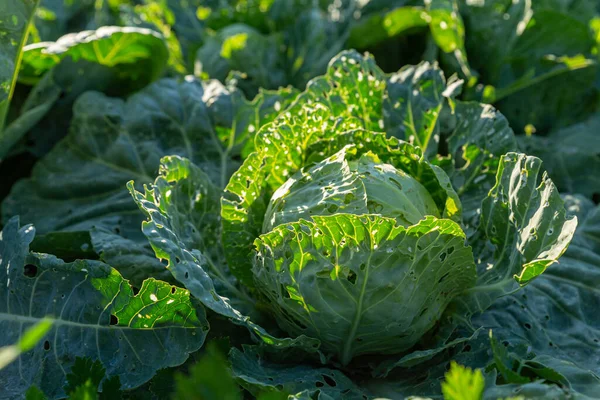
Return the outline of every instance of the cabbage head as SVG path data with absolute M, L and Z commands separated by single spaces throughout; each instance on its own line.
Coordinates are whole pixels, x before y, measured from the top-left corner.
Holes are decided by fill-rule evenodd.
M 324 351 L 334 354 L 344 365 L 357 355 L 401 353 L 409 349 L 437 324 L 449 303 L 464 290 L 473 286 L 476 280 L 476 271 L 471 248 L 465 245 L 465 236 L 460 226 L 452 220 L 439 218 L 445 212 L 436 203 L 431 193 L 411 174 L 382 161 L 370 151 L 357 156 L 351 147 L 346 147 L 327 159 L 299 171 L 286 181 L 272 196 L 265 217 L 262 236 L 254 242 L 258 250 L 253 270 L 256 286 L 264 294 L 282 329 L 294 336 L 303 334 L 320 339 Z

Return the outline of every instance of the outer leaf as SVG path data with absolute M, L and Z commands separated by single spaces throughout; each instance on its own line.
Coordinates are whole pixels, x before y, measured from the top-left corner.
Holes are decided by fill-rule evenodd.
M 542 158 L 550 176 L 561 191 L 581 194 L 592 197 L 595 193 L 600 194 L 600 152 L 600 138 L 597 133 L 600 128 L 600 115 L 594 115 L 586 121 L 555 131 L 544 137 L 534 135 L 530 137 L 522 137 L 520 142 L 528 153 Z
M 472 102 L 463 102 L 457 101 L 452 103 L 452 113 L 444 118 L 444 133 L 448 136 L 447 140 L 448 150 L 453 166 L 449 172 L 453 186 L 457 191 L 463 204 L 465 221 L 471 229 L 478 225 L 481 212 L 481 203 L 495 184 L 497 171 L 501 156 L 517 149 L 517 145 L 514 134 L 504 116 L 490 106 Z
M 348 42 L 348 47 L 363 49 L 381 42 L 389 38 L 402 35 L 420 28 L 425 28 L 429 26 L 430 16 L 422 7 L 400 7 L 392 10 L 386 13 L 375 13 L 361 19 L 351 28 L 350 35 Z
M 573 236 L 578 219 L 566 217 L 563 203 L 554 185 L 545 172 L 541 173 L 541 160 L 516 153 L 509 153 L 502 157 L 498 170 L 496 183 L 483 203 L 481 222 L 479 228 L 481 239 L 476 244 L 475 254 L 479 261 L 477 285 L 468 291 L 468 295 L 459 299 L 471 312 L 484 311 L 496 298 L 508 293 L 527 283 L 542 273 L 550 265 L 556 262 L 566 249 Z
M 541 276 L 517 294 L 501 299 L 488 311 L 474 321 L 493 328 L 495 336 L 512 348 L 519 346 L 527 347 L 535 356 L 520 354 L 523 359 L 524 370 L 535 368 L 536 370 L 551 369 L 558 375 L 563 386 L 581 395 L 594 397 L 600 387 L 600 372 L 597 361 L 600 356 L 598 328 L 600 323 L 595 310 L 600 302 L 600 296 L 596 288 L 600 282 L 600 273 L 597 268 L 600 263 L 600 256 L 576 241 L 569 248 L 558 264 L 551 267 Z
M 214 240 L 215 237 L 203 237 L 202 234 L 210 232 L 211 226 L 203 227 L 207 232 L 200 232 L 188 231 L 194 227 L 187 224 L 180 225 L 184 216 L 174 213 L 173 217 L 167 212 L 176 210 L 176 205 L 167 203 L 158 195 L 148 190 L 143 194 L 136 191 L 131 181 L 128 187 L 138 206 L 145 212 L 149 219 L 142 224 L 142 231 L 149 241 L 159 259 L 167 261 L 167 267 L 177 281 L 181 282 L 190 292 L 208 308 L 230 319 L 235 323 L 247 327 L 266 343 L 280 348 L 292 346 L 297 346 L 310 351 L 315 351 L 319 345 L 317 340 L 303 336 L 296 339 L 287 338 L 281 339 L 273 337 L 262 328 L 254 323 L 237 309 L 229 298 L 218 294 L 216 285 L 225 286 L 226 294 L 233 293 L 238 296 L 232 300 L 238 300 L 245 296 L 226 278 L 222 265 L 215 265 L 209 254 L 210 249 L 205 250 L 205 254 L 191 246 L 199 244 L 189 239 Z M 206 190 L 206 186 L 202 189 L 202 181 L 195 181 L 196 189 Z M 200 192 L 198 207 L 203 207 L 202 196 Z M 203 214 L 199 212 L 197 217 L 202 218 Z M 185 198 L 177 196 L 181 201 Z
M 46 79 L 42 80 L 39 86 L 34 89 L 25 102 L 20 115 L 8 125 L 0 137 L 0 160 L 4 159 L 9 153 L 17 142 L 45 116 L 58 100 L 61 94 L 61 90 L 59 86 L 55 84 L 50 73 Z
M 395 219 L 372 215 L 335 214 L 328 216 L 313 216 L 313 222 L 304 220 L 280 225 L 255 241 L 258 251 L 253 271 L 256 285 L 269 300 L 269 304 L 283 329 L 294 334 L 302 333 L 321 340 L 323 349 L 338 356 L 342 364 L 347 364 L 354 356 L 371 353 L 393 354 L 409 349 L 440 319 L 442 313 L 453 297 L 474 284 L 476 278 L 471 249 L 464 245 L 465 235 L 455 222 L 429 217 L 410 227 L 396 226 Z
M 325 73 L 331 60 L 343 50 L 354 47 L 346 45 L 349 27 L 353 22 L 351 15 L 356 7 L 354 2 L 337 3 L 327 4 L 328 14 L 315 7 L 308 7 L 309 2 L 295 0 L 296 4 L 304 9 L 300 15 L 293 14 L 293 25 L 284 30 L 284 42 L 286 46 L 286 70 L 289 82 L 296 87 L 303 88 L 314 77 Z M 289 7 L 289 2 L 280 1 Z
M 25 221 L 35 223 L 41 233 L 56 231 L 85 231 L 94 228 L 107 230 L 143 246 L 134 251 L 139 255 L 152 253 L 139 229 L 143 216 L 138 210 L 125 189 L 126 182 L 135 179 L 139 189 L 145 183 L 150 183 L 157 172 L 160 158 L 166 154 L 182 154 L 196 160 L 218 185 L 224 184 L 238 165 L 236 159 L 246 144 L 251 126 L 256 127 L 273 116 L 278 105 L 276 93 L 265 93 L 251 103 L 246 102 L 236 90 L 228 90 L 216 82 L 202 84 L 194 80 L 182 82 L 170 79 L 158 82 L 132 97 L 126 102 L 96 93 L 86 93 L 77 101 L 71 133 L 35 166 L 31 178 L 17 183 L 3 205 L 3 217 L 5 221 L 13 215 L 20 214 Z M 101 247 L 97 250 L 108 256 L 106 260 L 118 268 L 131 265 L 117 265 L 120 261 L 109 256 L 116 253 Z M 95 244 L 101 239 L 92 238 Z
M 207 175 L 187 159 L 176 156 L 168 156 L 161 160 L 160 174 L 150 188 L 146 187 L 146 191 L 143 197 L 144 201 L 140 201 L 142 194 L 135 191 L 132 183 L 127 184 L 132 194 L 140 207 L 150 218 L 154 218 L 151 211 L 158 208 L 163 215 L 167 217 L 172 231 L 183 244 L 184 248 L 199 251 L 202 255 L 202 259 L 208 267 L 207 272 L 227 297 L 253 304 L 254 300 L 250 299 L 247 294 L 235 287 L 235 283 L 230 275 L 225 262 L 222 246 L 218 239 L 221 235 L 220 216 L 220 192 Z M 157 262 L 164 271 L 165 267 L 162 263 Z
M 62 58 L 71 57 L 74 61 L 83 60 L 111 67 L 119 65 L 123 73 L 130 75 L 133 79 L 142 74 L 149 76 L 148 81 L 152 81 L 160 77 L 164 69 L 168 52 L 162 36 L 156 32 L 148 29 L 127 27 L 103 27 L 93 31 L 84 31 L 63 36 L 55 42 L 45 42 L 33 44 L 25 47 L 23 57 L 23 70 L 20 79 L 31 82 L 59 63 Z
M 56 42 L 45 42 L 32 44 L 25 48 L 22 69 L 19 76 L 19 82 L 35 86 L 25 102 L 20 115 L 7 130 L 9 134 L 2 143 L 4 154 L 28 132 L 27 149 L 39 156 L 49 151 L 68 131 L 74 102 L 84 91 L 95 90 L 114 95 L 127 95 L 140 89 L 160 77 L 166 66 L 167 49 L 162 37 L 157 33 L 148 29 L 109 27 L 104 27 L 94 31 L 86 31 L 63 36 Z
M 27 327 L 48 316 L 53 325 L 45 339 L 0 373 L 0 396 L 9 398 L 22 395 L 32 383 L 37 385 L 51 398 L 62 396 L 66 372 L 77 356 L 100 360 L 109 375 L 118 375 L 125 389 L 138 386 L 154 375 L 158 369 L 178 365 L 184 362 L 189 353 L 197 350 L 202 344 L 208 328 L 203 309 L 189 297 L 189 292 L 153 279 L 145 281 L 138 294 L 134 294 L 131 288 L 115 270 L 100 262 L 81 260 L 68 264 L 50 255 L 28 252 L 28 246 L 35 234 L 32 226 L 18 227 L 18 218 L 13 218 L 5 227 L 0 240 L 1 278 L 4 282 L 0 287 L 0 328 L 5 333 L 0 340 L 0 345 L 13 343 Z M 157 352 L 156 348 L 168 348 L 168 351 Z
M 441 50 L 446 53 L 452 53 L 460 68 L 462 75 L 471 78 L 471 72 L 467 61 L 465 47 L 465 28 L 461 17 L 458 11 L 458 5 L 456 0 L 433 0 L 425 2 L 430 16 L 429 22 L 432 36 Z
M 251 98 L 258 92 L 258 88 L 275 89 L 286 84 L 285 72 L 282 68 L 281 55 L 279 49 L 281 45 L 277 37 L 264 35 L 248 26 L 241 24 L 233 24 L 221 30 L 213 37 L 208 38 L 196 54 L 197 73 L 199 72 L 211 78 L 223 81 L 232 70 L 244 72 L 248 77 L 239 84 Z
M 424 62 L 415 67 L 409 66 L 403 68 L 388 78 L 384 107 L 385 123 L 388 134 L 409 142 L 421 148 L 425 154 L 436 153 L 439 140 L 439 127 L 437 121 L 445 101 L 444 94 L 446 83 L 442 72 L 437 66 Z
M 26 43 L 29 31 L 29 26 L 40 0 L 8 0 L 1 3 L 0 8 L 0 38 L 2 38 L 0 46 L 0 139 L 4 140 L 3 131 L 10 101 L 16 84 L 18 71 L 21 60 L 23 47 Z
M 531 0 L 487 2 L 478 4 L 462 1 L 461 14 L 465 20 L 466 32 L 466 44 L 469 54 L 479 54 L 479 57 L 471 57 L 473 65 L 481 73 L 482 81 L 490 85 L 483 92 L 485 102 L 493 103 L 506 115 L 515 131 L 521 132 L 529 123 L 540 132 L 572 123 L 591 112 L 597 95 L 594 84 L 597 69 L 593 54 L 594 39 L 587 23 L 559 11 L 559 7 L 540 8 L 533 11 Z
M 262 359 L 256 347 L 244 346 L 243 352 L 234 348 L 230 352 L 229 358 L 232 365 L 233 375 L 241 385 L 255 395 L 262 391 L 278 391 L 282 390 L 288 393 L 307 392 L 298 398 L 305 399 L 313 398 L 318 395 L 320 399 L 340 398 L 362 400 L 367 398 L 366 394 L 349 378 L 338 370 L 327 368 L 316 368 L 309 365 L 284 365 L 272 363 L 267 360 Z

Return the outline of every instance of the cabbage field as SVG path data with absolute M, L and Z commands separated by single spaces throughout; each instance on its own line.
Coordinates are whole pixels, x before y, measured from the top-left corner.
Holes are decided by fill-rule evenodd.
M 0 0 L 0 399 L 353 400 L 396 399 L 600 399 L 600 2 L 590 0 Z

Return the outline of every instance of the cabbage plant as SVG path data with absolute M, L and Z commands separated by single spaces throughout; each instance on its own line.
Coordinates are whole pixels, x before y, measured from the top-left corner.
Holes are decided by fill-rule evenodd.
M 542 168 L 541 160 L 517 152 L 515 138 L 503 116 L 489 106 L 455 100 L 462 82 L 453 78 L 446 81 L 437 66 L 424 63 L 387 75 L 378 69 L 371 57 L 345 51 L 333 59 L 326 74 L 311 81 L 288 107 L 258 129 L 252 125 L 251 141 L 239 148 L 245 161 L 230 178 L 223 193 L 192 161 L 177 157 L 164 158 L 160 176 L 143 194 L 130 182 L 129 189 L 148 218 L 142 228 L 159 258 L 163 259 L 174 277 L 208 308 L 249 329 L 260 345 L 230 353 L 234 374 L 251 392 L 259 387 L 285 387 L 294 391 L 316 391 L 338 398 L 354 393 L 360 398 L 382 395 L 366 377 L 380 379 L 395 375 L 394 393 L 406 395 L 432 393 L 409 378 L 417 370 L 440 377 L 452 353 L 459 361 L 465 348 L 492 352 L 503 360 L 497 342 L 481 332 L 487 327 L 480 319 L 492 305 L 520 291 L 559 259 L 571 240 L 578 220 L 568 217 L 557 189 Z M 293 354 L 302 365 L 276 364 L 283 354 Z M 220 207 L 220 220 L 207 219 L 207 212 Z
M 229 337 L 232 344 L 228 359 L 233 378 L 253 395 L 280 391 L 298 398 L 353 399 L 439 397 L 440 383 L 452 360 L 484 374 L 485 396 L 492 398 L 573 393 L 593 394 L 595 371 L 581 347 L 578 332 L 586 331 L 591 342 L 595 337 L 588 310 L 575 311 L 565 297 L 579 287 L 569 281 L 579 271 L 564 254 L 572 240 L 585 260 L 595 231 L 574 238 L 578 215 L 594 228 L 592 213 L 574 200 L 568 200 L 569 212 L 539 158 L 520 153 L 507 120 L 490 105 L 457 100 L 463 82 L 455 76 L 446 79 L 437 65 L 425 62 L 386 75 L 370 56 L 347 50 L 332 59 L 325 74 L 312 80 L 303 92 L 286 89 L 262 92 L 252 101 L 246 101 L 232 82 L 227 87 L 214 81 L 163 79 L 123 101 L 90 91 L 76 100 L 71 132 L 34 170 L 31 177 L 16 184 L 3 204 L 3 214 L 36 222 L 39 238 L 31 227 L 9 218 L 0 240 L 0 257 L 7 301 L 3 309 L 13 333 L 21 321 L 33 321 L 48 313 L 61 316 L 50 330 L 58 341 L 42 341 L 25 359 L 35 361 L 21 380 L 16 362 L 0 372 L 11 395 L 18 396 L 33 383 L 55 399 L 64 395 L 63 382 L 75 356 L 97 359 L 110 377 L 118 376 L 124 389 L 134 389 L 158 374 L 156 370 L 180 365 L 212 335 Z M 50 245 L 67 260 L 91 253 L 101 260 L 66 261 L 42 253 Z M 37 308 L 24 307 L 34 295 L 49 299 Z M 55 380 L 41 380 L 40 368 L 50 371 Z M 69 345 L 54 348 L 61 340 Z

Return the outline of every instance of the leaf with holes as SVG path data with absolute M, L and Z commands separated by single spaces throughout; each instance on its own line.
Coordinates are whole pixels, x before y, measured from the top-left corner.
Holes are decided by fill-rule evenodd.
M 577 223 L 577 217 L 567 217 L 563 202 L 555 186 L 542 168 L 542 163 L 540 159 L 516 153 L 509 153 L 501 158 L 497 174 L 496 183 L 482 205 L 481 221 L 476 235 L 471 240 L 475 248 L 474 253 L 479 264 L 477 284 L 466 293 L 458 302 L 472 313 L 483 311 L 498 298 L 510 293 L 525 285 L 541 274 L 565 252 L 573 236 Z
M 69 368 L 77 357 L 87 357 L 101 362 L 108 376 L 118 376 L 124 388 L 133 388 L 150 379 L 159 369 L 180 365 L 187 359 L 188 355 L 201 347 L 209 327 L 203 309 L 186 290 L 152 279 L 145 280 L 137 294 L 116 270 L 98 261 L 79 260 L 72 263 L 66 263 L 52 255 L 29 252 L 28 247 L 36 231 L 30 224 L 19 229 L 18 218 L 12 218 L 1 233 L 0 244 L 0 299 L 0 328 L 5 333 L 0 340 L 0 346 L 12 344 L 31 326 L 41 321 L 52 321 L 52 326 L 37 345 L 19 355 L 16 361 L 0 372 L 0 397 L 7 398 L 22 396 L 31 384 L 36 384 L 49 398 L 61 397 Z

